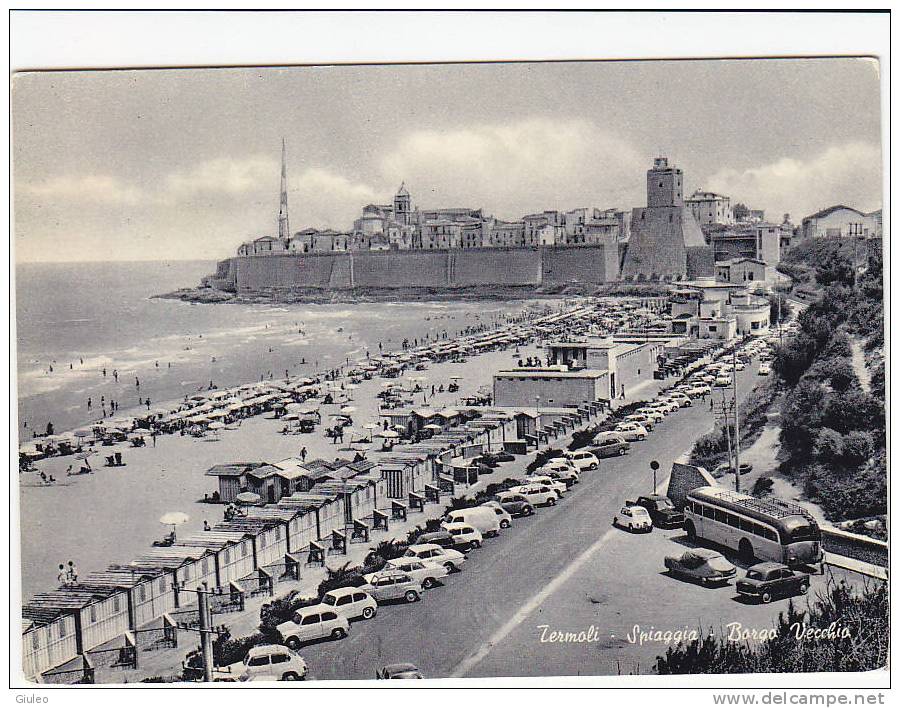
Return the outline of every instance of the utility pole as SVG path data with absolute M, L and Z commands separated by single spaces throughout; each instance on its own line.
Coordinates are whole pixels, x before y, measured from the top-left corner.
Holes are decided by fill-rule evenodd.
M 211 627 L 211 618 L 209 608 L 209 601 L 207 588 L 205 582 L 202 589 L 198 587 L 197 591 L 198 597 L 199 629 L 201 641 L 201 648 L 203 660 L 204 678 L 204 682 L 212 682 L 213 678 L 213 652 L 211 635 L 214 631 Z
M 733 369 L 732 373 L 733 391 L 734 421 L 735 423 L 735 444 L 734 449 L 735 455 L 734 459 L 735 473 L 735 491 L 740 492 L 740 442 L 739 419 L 739 412 L 737 390 L 736 380 L 737 376 L 736 364 L 737 360 L 736 355 L 736 348 L 732 350 Z

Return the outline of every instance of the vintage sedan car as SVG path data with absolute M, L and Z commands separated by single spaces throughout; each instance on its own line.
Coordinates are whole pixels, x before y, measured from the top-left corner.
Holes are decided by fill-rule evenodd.
M 414 558 L 424 560 L 429 560 L 441 564 L 450 572 L 456 572 L 460 570 L 467 559 L 466 555 L 452 548 L 445 548 L 433 543 L 420 543 L 409 546 L 403 557 Z M 423 538 L 420 535 L 419 542 Z
M 413 663 L 397 663 L 384 666 L 376 672 L 376 679 L 381 680 L 388 680 L 399 679 L 403 680 L 412 679 L 423 679 L 424 677 L 419 669 Z
M 277 680 L 287 681 L 304 680 L 307 675 L 308 669 L 305 660 L 293 650 L 287 647 L 280 645 L 265 644 L 252 647 L 243 660 L 216 670 L 215 678 L 222 681 Z
M 567 458 L 554 458 L 533 473 L 547 475 L 564 482 L 570 486 L 578 482 L 580 478 L 579 471 Z
M 305 643 L 329 637 L 333 639 L 342 639 L 348 635 L 350 628 L 348 619 L 340 615 L 332 608 L 327 608 L 320 605 L 300 608 L 289 621 L 279 624 L 276 628 L 287 647 L 295 650 Z
M 680 407 L 690 407 L 692 404 L 692 399 L 686 392 L 678 391 L 674 391 L 667 395 L 668 400 L 678 403 Z
M 625 504 L 613 519 L 613 525 L 618 526 L 631 532 L 652 532 L 652 520 L 647 510 L 639 506 Z
M 578 450 L 574 451 L 569 451 L 565 453 L 565 457 L 575 466 L 578 472 L 586 470 L 596 470 L 599 466 L 599 461 L 591 452 L 584 450 Z
M 588 449 L 597 457 L 601 458 L 626 455 L 630 450 L 630 443 L 618 433 L 608 433 L 597 437 L 598 444 Z
M 661 528 L 672 528 L 681 526 L 684 521 L 684 514 L 676 509 L 674 505 L 668 497 L 663 495 L 653 494 L 651 495 L 639 496 L 635 502 L 626 502 L 626 504 L 632 504 L 643 507 L 649 513 L 654 525 Z
M 494 498 L 512 517 L 529 516 L 534 514 L 534 506 L 524 495 L 506 491 L 495 494 Z
M 759 600 L 764 603 L 769 603 L 774 597 L 790 597 L 798 594 L 803 595 L 808 592 L 810 585 L 810 576 L 806 573 L 794 570 L 780 563 L 766 562 L 752 566 L 748 569 L 745 577 L 736 582 L 735 587 L 740 595 Z
M 440 525 L 454 538 L 454 547 L 459 548 L 480 548 L 483 543 L 483 537 L 480 531 L 473 526 L 465 522 L 444 522 Z
M 436 586 L 441 578 L 446 577 L 450 572 L 444 565 L 434 562 L 429 559 L 419 559 L 404 557 L 387 560 L 385 568 L 392 568 L 405 572 L 425 589 L 429 589 Z
M 377 603 L 370 595 L 356 587 L 344 587 L 329 591 L 322 598 L 320 604 L 350 620 L 358 618 L 369 619 L 373 618 L 377 611 Z
M 418 538 L 417 542 L 420 544 L 434 544 L 448 549 L 452 549 L 456 542 L 452 535 L 451 535 L 441 528 L 440 530 L 423 534 Z
M 552 506 L 556 504 L 558 497 L 557 491 L 547 485 L 535 483 L 536 484 L 525 484 L 512 488 L 508 491 L 520 494 L 526 498 L 533 506 Z
M 648 435 L 648 430 L 643 426 L 635 423 L 625 422 L 616 426 L 615 431 L 619 434 L 627 441 L 641 441 L 646 439 Z
M 720 553 L 709 549 L 695 548 L 686 551 L 679 556 L 666 556 L 664 562 L 666 569 L 673 575 L 705 584 L 726 583 L 736 575 L 736 567 L 729 562 Z
M 527 479 L 523 481 L 527 484 L 533 484 L 546 485 L 555 491 L 558 498 L 562 498 L 568 489 L 568 485 L 561 481 L 554 479 L 548 475 L 542 474 L 536 472 L 529 475 L 527 475 Z
M 379 603 L 401 600 L 411 603 L 421 599 L 421 585 L 404 572 L 394 569 L 386 569 L 362 576 L 366 583 L 359 588 L 368 593 Z
M 651 431 L 655 425 L 655 421 L 646 415 L 636 413 L 625 416 L 625 422 L 628 424 L 635 424 L 643 426 L 647 431 Z
M 770 375 L 771 371 L 771 366 L 767 363 L 762 363 L 759 368 L 757 373 L 761 376 L 766 376 Z
M 501 529 L 506 529 L 511 526 L 512 518 L 511 514 L 504 509 L 498 502 L 494 501 L 483 502 L 482 506 L 493 509 L 494 512 L 498 519 Z
M 675 412 L 680 409 L 681 404 L 673 401 L 666 397 L 662 397 L 656 400 L 655 400 L 648 404 L 648 407 L 661 411 L 667 414 Z

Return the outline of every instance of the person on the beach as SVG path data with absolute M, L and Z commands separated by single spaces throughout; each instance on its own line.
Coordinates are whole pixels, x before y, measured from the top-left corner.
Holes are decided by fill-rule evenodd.
M 106 377 L 106 369 L 105 367 L 102 369 L 102 373 L 103 377 Z
M 145 401 L 146 406 L 148 411 L 150 410 L 151 401 L 149 397 L 147 397 Z
M 204 523 L 204 531 L 209 531 L 212 529 L 211 528 L 207 520 L 204 520 L 203 525 Z
M 46 430 L 46 436 L 50 436 L 54 434 L 54 428 L 52 421 L 47 423 Z
M 138 377 L 135 377 L 135 387 L 138 389 L 140 389 L 140 382 Z
M 63 564 L 58 565 L 59 570 L 57 578 L 58 583 L 63 585 L 67 584 L 68 577 L 65 568 Z
M 77 584 L 78 574 L 77 568 L 71 559 L 68 563 L 67 575 L 68 581 L 72 584 Z
M 88 410 L 91 410 L 92 406 L 92 399 L 90 396 L 87 400 L 87 406 Z
M 301 448 L 300 455 L 301 459 L 304 463 L 307 456 L 307 449 L 305 446 Z
M 115 381 L 117 382 L 118 378 L 118 373 L 116 369 L 114 369 L 112 373 Z M 104 377 L 105 375 L 105 368 L 104 370 Z
M 156 428 L 154 427 L 151 431 L 151 435 L 153 447 L 155 448 L 156 446 L 157 435 L 158 433 Z

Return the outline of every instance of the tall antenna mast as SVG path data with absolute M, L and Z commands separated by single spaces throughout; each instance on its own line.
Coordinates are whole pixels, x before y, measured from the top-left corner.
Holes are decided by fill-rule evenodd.
M 290 231 L 288 211 L 287 184 L 286 159 L 286 150 L 285 141 L 283 137 L 282 144 L 281 179 L 280 188 L 280 204 L 278 216 L 278 236 L 283 242 L 287 242 L 290 238 Z

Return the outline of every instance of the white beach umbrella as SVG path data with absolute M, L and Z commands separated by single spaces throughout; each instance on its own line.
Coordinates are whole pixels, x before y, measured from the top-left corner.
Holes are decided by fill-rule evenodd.
M 168 512 L 160 517 L 159 521 L 161 524 L 175 526 L 181 525 L 185 523 L 189 520 L 189 516 L 185 512 Z
M 394 439 L 400 437 L 398 433 L 392 430 L 384 430 L 377 433 L 376 432 L 376 436 L 388 439 Z
M 340 412 L 346 414 L 351 414 L 355 412 L 356 412 L 357 408 L 354 406 L 342 406 L 344 407 L 340 408 Z
M 209 428 L 212 430 L 220 430 L 225 428 L 226 427 L 225 423 L 224 423 L 220 421 L 217 421 L 210 423 Z
M 261 499 L 260 495 L 252 492 L 240 492 L 235 498 L 236 501 L 241 504 L 246 504 L 250 505 L 259 503 Z

